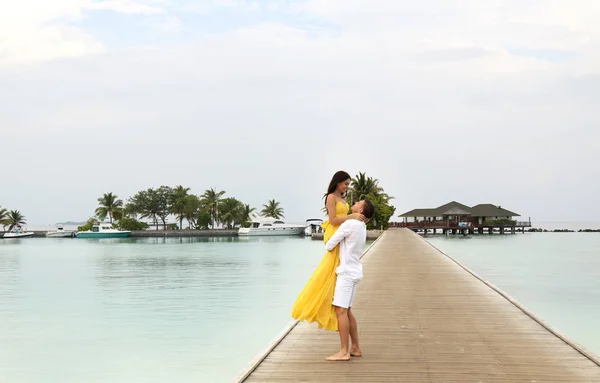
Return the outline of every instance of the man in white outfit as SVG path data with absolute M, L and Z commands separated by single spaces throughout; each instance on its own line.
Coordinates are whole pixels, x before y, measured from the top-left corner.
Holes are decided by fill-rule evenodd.
M 363 279 L 361 259 L 366 240 L 366 226 L 364 222 L 353 219 L 344 221 L 326 244 L 327 251 L 331 251 L 335 246 L 340 245 L 340 265 L 336 268 L 337 277 L 333 301 L 338 321 L 338 328 L 341 344 L 340 351 L 325 359 L 331 361 L 348 361 L 352 356 L 359 357 L 363 355 L 359 345 L 357 323 L 351 309 L 354 299 L 358 282 Z M 351 209 L 353 213 L 361 213 L 368 219 L 372 218 L 374 211 L 374 206 L 368 199 L 355 202 Z M 352 348 L 348 347 L 350 338 L 352 342 Z

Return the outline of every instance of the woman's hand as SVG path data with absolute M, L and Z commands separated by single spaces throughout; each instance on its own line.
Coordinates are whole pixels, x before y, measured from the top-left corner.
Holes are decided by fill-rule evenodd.
M 367 222 L 368 221 L 366 217 L 362 214 L 360 213 L 353 213 L 348 216 L 348 219 L 355 219 L 359 220 L 363 222 Z

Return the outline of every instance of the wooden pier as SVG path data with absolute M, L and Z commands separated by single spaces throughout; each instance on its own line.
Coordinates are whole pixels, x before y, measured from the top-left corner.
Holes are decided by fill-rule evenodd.
M 353 310 L 358 320 L 360 341 L 364 356 L 347 362 L 328 362 L 323 359 L 339 348 L 338 333 L 325 331 L 305 323 L 293 324 L 245 371 L 241 373 L 236 382 L 436 382 L 443 383 L 492 382 L 539 383 L 543 382 L 582 383 L 600 382 L 600 362 L 597 357 L 554 331 L 511 298 L 433 247 L 409 229 L 390 229 L 383 234 L 363 257 L 364 279 L 359 286 Z

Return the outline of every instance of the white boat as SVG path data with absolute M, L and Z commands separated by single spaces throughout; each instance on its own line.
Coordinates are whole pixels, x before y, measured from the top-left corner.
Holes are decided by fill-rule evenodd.
M 320 226 L 324 223 L 322 219 L 307 219 L 306 222 L 307 225 L 305 229 L 305 236 L 312 236 L 313 233 L 322 233 L 324 229 Z
M 270 218 L 256 218 L 251 221 L 250 227 L 244 228 L 240 228 L 238 231 L 238 235 L 243 236 L 285 236 L 300 235 L 305 232 L 306 225 L 302 224 L 288 224 L 283 221 Z
M 84 231 L 80 231 L 75 234 L 76 238 L 123 238 L 128 237 L 131 233 L 131 231 L 127 231 L 114 229 L 110 223 L 101 223 L 93 225 L 91 230 Z
M 8 239 L 22 238 L 29 237 L 33 236 L 35 234 L 33 232 L 29 232 L 23 231 L 20 227 L 16 227 L 11 230 L 11 231 L 4 234 L 3 238 Z
M 74 235 L 74 231 L 70 230 L 66 230 L 65 231 L 63 227 L 57 227 L 57 229 L 52 231 L 48 231 L 45 235 L 46 237 L 51 238 L 58 238 L 73 237 Z

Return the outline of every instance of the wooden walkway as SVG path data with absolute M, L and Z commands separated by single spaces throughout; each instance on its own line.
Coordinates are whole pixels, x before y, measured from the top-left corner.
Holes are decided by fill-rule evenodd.
M 600 366 L 592 354 L 588 357 L 547 329 L 504 297 L 423 240 L 408 229 L 390 229 L 380 238 L 363 258 L 364 279 L 359 285 L 354 310 L 359 326 L 359 334 L 364 356 L 347 362 L 326 362 L 323 358 L 339 349 L 338 333 L 325 331 L 303 323 L 297 324 L 251 372 L 242 375 L 240 382 L 437 382 L 442 383 L 499 382 L 539 383 L 543 382 L 584 383 L 600 383 Z

